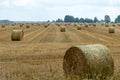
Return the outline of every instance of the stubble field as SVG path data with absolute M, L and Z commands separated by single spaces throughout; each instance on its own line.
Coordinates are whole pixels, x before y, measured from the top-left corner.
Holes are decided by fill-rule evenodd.
M 120 76 L 120 26 L 116 26 L 115 29 L 115 33 L 108 33 L 108 27 L 102 26 L 101 24 L 97 24 L 97 26 L 95 27 L 91 26 L 87 27 L 83 27 L 82 30 L 76 30 L 78 29 L 74 26 L 76 25 L 67 25 L 66 27 L 66 31 L 64 32 L 60 32 L 60 28 L 59 26 L 54 24 L 50 24 L 46 29 L 44 26 L 45 25 L 31 25 L 30 28 L 26 28 L 25 26 L 21 27 L 19 27 L 19 24 L 17 24 L 13 26 L 11 25 L 6 25 L 5 28 L 0 27 L 0 80 L 63 80 L 65 79 L 64 74 L 63 67 L 62 69 L 63 59 L 64 55 L 67 49 L 68 49 L 72 46 L 77 45 L 98 44 L 102 44 L 106 46 L 111 50 L 113 59 L 114 59 L 115 68 L 114 72 L 114 76 Z M 20 41 L 11 41 L 11 33 L 13 29 L 22 29 L 24 32 L 24 36 L 22 40 Z

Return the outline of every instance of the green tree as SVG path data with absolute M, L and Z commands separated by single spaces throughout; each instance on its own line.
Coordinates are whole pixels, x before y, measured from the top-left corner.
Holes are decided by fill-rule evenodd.
M 55 21 L 58 22 L 63 22 L 63 20 L 59 18 Z
M 0 23 L 14 23 L 12 21 L 8 20 L 0 20 Z
M 109 15 L 105 15 L 104 19 L 105 23 L 109 23 L 111 20 Z
M 85 18 L 84 22 L 89 23 L 93 23 L 93 20 L 88 18 Z
M 74 17 L 70 15 L 66 15 L 64 19 L 64 22 L 74 22 L 75 21 Z
M 79 18 L 75 18 L 75 22 L 79 22 Z
M 79 22 L 82 23 L 84 23 L 84 18 L 80 18 Z
M 119 14 L 115 20 L 115 23 L 120 23 L 120 16 Z
M 94 17 L 94 18 L 93 22 L 96 23 L 100 21 L 96 18 L 98 17 Z

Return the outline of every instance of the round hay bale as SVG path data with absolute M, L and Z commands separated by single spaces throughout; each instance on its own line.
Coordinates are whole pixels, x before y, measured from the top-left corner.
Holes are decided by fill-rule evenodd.
M 30 28 L 30 25 L 26 25 L 26 28 Z
M 80 23 L 81 27 L 83 24 L 84 23 Z
M 23 30 L 13 30 L 11 36 L 11 40 L 14 41 L 21 41 L 24 35 L 24 34 Z
M 115 33 L 115 29 L 116 28 L 112 27 L 107 28 L 109 29 L 109 33 Z
M 21 27 L 23 27 L 23 24 L 18 25 Z
M 105 24 L 106 27 L 109 27 L 109 24 Z
M 37 26 L 41 26 L 41 24 L 37 24 Z
M 88 25 L 86 24 L 83 26 L 88 27 Z
M 78 24 L 76 23 L 74 23 L 74 26 L 78 26 Z
M 64 26 L 68 26 L 67 22 L 65 25 L 64 23 Z
M 45 27 L 46 28 L 50 25 L 47 24 L 43 26 Z
M 89 23 L 88 25 L 90 26 L 93 25 Z
M 13 26 L 15 26 L 15 24 L 10 24 Z
M 93 27 L 96 27 L 96 24 L 93 24 Z
M 116 27 L 116 25 L 114 24 L 111 25 L 114 27 Z
M 5 25 L 0 26 L 3 28 L 5 28 Z
M 81 26 L 77 26 L 77 30 L 81 30 L 83 28 Z
M 104 26 L 103 22 L 102 24 L 101 22 L 101 26 Z
M 117 26 L 120 26 L 120 23 L 118 23 Z
M 65 54 L 63 61 L 63 69 L 65 73 L 66 77 L 77 76 L 81 78 L 92 78 L 100 76 L 100 78 L 103 78 L 112 76 L 114 73 L 114 63 L 112 58 L 111 53 L 108 48 L 103 45 L 99 44 L 94 44 L 92 45 L 78 46 L 74 46 L 68 49 Z
M 61 26 L 61 24 L 57 24 L 57 26 Z
M 66 31 L 65 26 L 61 26 L 60 29 L 61 32 L 65 32 Z

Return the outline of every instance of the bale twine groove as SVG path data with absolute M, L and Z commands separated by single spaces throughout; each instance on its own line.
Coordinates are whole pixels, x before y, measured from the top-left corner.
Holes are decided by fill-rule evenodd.
M 24 35 L 24 34 L 23 30 L 13 30 L 11 36 L 11 40 L 14 41 L 21 41 Z
M 68 49 L 65 54 L 64 56 L 63 63 L 63 69 L 65 73 L 66 78 L 67 77 L 70 77 L 76 75 L 74 76 L 79 76 L 81 78 L 93 78 L 99 76 L 97 75 L 101 75 L 100 77 L 104 78 L 110 76 L 112 76 L 114 72 L 114 63 L 112 58 L 111 53 L 108 48 L 103 45 L 99 44 L 94 44 L 92 45 L 78 46 L 74 46 Z
M 113 27 L 109 27 L 108 29 L 109 33 L 115 33 L 115 28 Z

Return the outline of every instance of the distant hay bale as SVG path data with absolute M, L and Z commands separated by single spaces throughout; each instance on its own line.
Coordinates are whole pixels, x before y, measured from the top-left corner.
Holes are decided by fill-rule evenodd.
M 84 23 L 80 23 L 81 27 L 83 24 Z
M 96 24 L 92 24 L 94 28 L 95 26 L 96 28 Z
M 109 27 L 109 24 L 105 24 L 105 27 Z
M 56 24 L 57 26 L 61 26 L 61 24 Z
M 93 44 L 93 45 L 77 46 L 72 47 L 67 50 L 64 56 L 63 63 L 63 69 L 65 73 L 66 77 L 77 76 L 81 78 L 91 78 L 95 77 L 100 76 L 100 78 L 102 78 L 111 77 L 114 73 L 114 63 L 112 58 L 111 53 L 108 48 L 103 45 L 99 44 Z
M 30 28 L 30 25 L 26 25 L 26 28 Z
M 101 26 L 104 26 L 103 22 L 102 24 L 101 22 Z
M 118 23 L 117 26 L 120 26 L 120 23 Z
M 63 25 L 68 26 L 67 22 L 66 24 Z
M 24 34 L 23 30 L 13 30 L 11 36 L 11 40 L 14 41 L 21 41 L 24 35 Z
M 13 24 L 10 25 L 15 26 L 14 22 Z
M 90 26 L 93 25 L 89 23 L 88 25 Z
M 109 32 L 110 33 L 115 33 L 115 28 L 114 27 L 110 27 L 108 28 Z
M 116 25 L 114 24 L 111 25 L 114 27 L 116 27 Z
M 5 28 L 5 25 L 1 25 L 2 28 Z
M 83 28 L 81 26 L 77 26 L 77 30 L 81 30 Z
M 45 27 L 46 28 L 50 25 L 47 24 L 43 26 Z
M 39 26 L 41 26 L 41 24 L 36 25 Z
M 32 22 L 31 26 L 37 25 L 33 23 Z
M 74 26 L 78 26 L 77 22 L 76 24 L 75 22 Z
M 88 27 L 87 23 L 86 25 L 85 23 L 85 27 Z
M 66 31 L 65 26 L 61 26 L 60 29 L 61 32 L 65 32 Z
M 23 27 L 23 24 L 18 25 L 21 27 Z
M 68 23 L 68 26 L 70 26 L 70 23 Z

